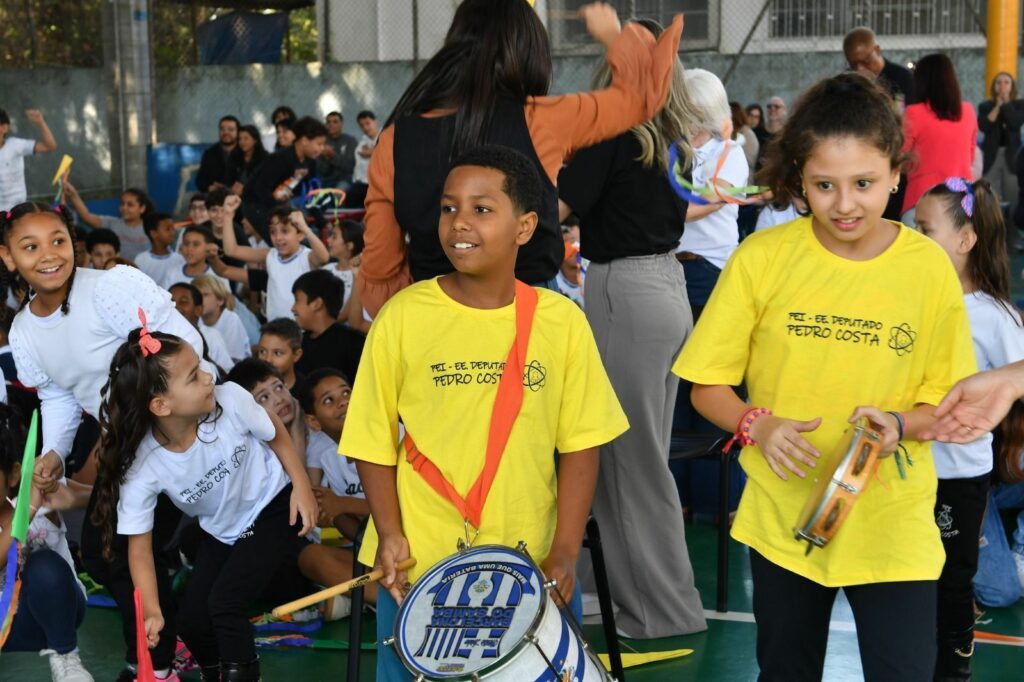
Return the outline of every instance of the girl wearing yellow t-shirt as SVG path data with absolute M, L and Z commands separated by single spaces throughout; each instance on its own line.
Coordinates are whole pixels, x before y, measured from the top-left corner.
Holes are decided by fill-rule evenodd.
M 731 257 L 695 330 L 677 361 L 673 371 L 693 383 L 692 400 L 698 412 L 724 429 L 740 431 L 739 423 L 750 423 L 740 461 L 749 478 L 731 534 L 750 548 L 754 615 L 758 626 L 757 655 L 762 681 L 821 680 L 833 601 L 843 587 L 856 621 L 865 679 L 931 680 L 935 663 L 936 585 L 945 556 L 933 516 L 937 479 L 929 444 L 917 439 L 934 421 L 933 410 L 954 382 L 976 370 L 959 279 L 942 249 L 924 236 L 882 218 L 890 194 L 898 187 L 902 142 L 901 125 L 885 92 L 865 78 L 849 73 L 822 81 L 803 95 L 770 152 L 764 172 L 779 204 L 803 198 L 810 215 L 750 236 Z M 793 527 L 812 488 L 817 458 L 834 450 L 851 422 L 866 416 L 883 437 L 883 453 L 894 453 L 901 440 L 908 456 L 901 460 L 887 456 L 835 538 L 824 548 L 805 555 L 805 544 L 794 539 Z M 751 405 L 740 400 L 731 388 L 746 380 Z

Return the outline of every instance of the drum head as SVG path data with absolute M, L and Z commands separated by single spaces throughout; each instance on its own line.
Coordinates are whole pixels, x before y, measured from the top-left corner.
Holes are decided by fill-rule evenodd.
M 421 674 L 433 679 L 464 679 L 498 666 L 536 629 L 546 597 L 539 568 L 525 555 L 501 546 L 482 546 L 448 558 L 434 566 L 419 580 L 403 602 L 397 615 L 395 630 L 395 646 L 400 659 L 414 675 Z

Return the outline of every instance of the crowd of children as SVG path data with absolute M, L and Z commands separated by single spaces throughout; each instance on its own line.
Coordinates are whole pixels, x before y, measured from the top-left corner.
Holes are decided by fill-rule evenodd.
M 622 28 L 612 8 L 599 2 L 580 10 L 589 33 L 608 50 L 593 94 L 547 97 L 550 60 L 543 25 L 523 0 L 464 0 L 442 48 L 413 81 L 379 136 L 360 146 L 353 185 L 368 179 L 366 224 L 289 201 L 325 146 L 326 128 L 314 119 L 281 118 L 280 148 L 232 190 L 218 183 L 191 198 L 186 219 L 159 212 L 141 189 L 122 192 L 118 217 L 94 214 L 68 181 L 63 205 L 20 202 L 0 214 L 0 254 L 6 270 L 0 361 L 8 395 L 0 410 L 0 565 L 3 569 L 16 506 L 29 505 L 31 523 L 19 607 L 3 649 L 47 654 L 54 681 L 89 682 L 76 645 L 86 600 L 75 562 L 111 594 L 122 618 L 126 660 L 119 682 L 134 682 L 139 671 L 136 625 L 143 627 L 157 680 L 171 680 L 192 664 L 204 680 L 254 681 L 262 677 L 249 617 L 255 603 L 288 600 L 353 577 L 356 562 L 383 569 L 384 578 L 366 589 L 383 643 L 412 584 L 462 542 L 513 546 L 522 541 L 555 586 L 558 605 L 582 615 L 576 566 L 591 508 L 611 542 L 609 566 L 624 635 L 649 638 L 706 629 L 685 546 L 682 515 L 666 466 L 676 393 L 719 430 L 735 434 L 747 480 L 731 535 L 749 548 L 761 680 L 814 680 L 822 676 L 832 604 L 842 588 L 854 612 L 866 680 L 969 680 L 976 604 L 1014 601 L 996 577 L 1009 556 L 1024 588 L 1024 528 L 1002 556 L 978 551 L 979 533 L 1002 533 L 996 509 L 1021 501 L 1024 411 L 1013 411 L 997 432 L 968 444 L 929 444 L 937 404 L 962 377 L 1024 359 L 1024 322 L 1012 301 L 1004 217 L 990 185 L 954 177 L 922 192 L 914 230 L 883 217 L 907 160 L 900 118 L 886 92 L 857 73 L 828 78 L 805 91 L 765 151 L 759 181 L 797 217 L 741 240 L 736 228 L 737 203 L 721 195 L 748 180 L 741 148 L 729 141 L 725 88 L 709 71 L 684 70 L 676 57 L 682 25 L 633 22 Z M 881 435 L 883 456 L 876 480 L 826 550 L 807 555 L 791 533 L 822 460 L 853 422 L 864 419 Z M 31 472 L 18 464 L 31 409 L 42 414 L 41 451 Z M 377 680 L 412 679 L 393 649 L 378 646 Z M 60 512 L 86 509 L 76 558 Z M 679 556 L 657 568 L 652 553 L 668 527 Z M 673 190 L 671 156 L 692 176 L 693 193 Z M 487 65 L 483 95 L 456 77 Z M 322 606 L 328 620 L 349 615 L 347 596 Z M 32 478 L 30 500 L 11 498 L 22 477 Z M 630 198 L 642 197 L 643 211 L 620 213 Z M 259 132 L 244 128 L 249 160 Z M 183 591 L 171 585 L 174 573 L 188 576 Z M 722 200 L 694 201 L 708 187 Z

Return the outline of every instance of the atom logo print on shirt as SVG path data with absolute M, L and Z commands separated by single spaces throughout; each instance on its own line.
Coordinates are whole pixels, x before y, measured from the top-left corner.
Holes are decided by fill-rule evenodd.
M 828 313 L 812 313 L 801 311 L 792 311 L 787 314 L 786 325 L 786 335 L 816 341 L 822 341 L 882 348 L 883 332 L 888 326 L 880 320 L 846 316 Z M 909 324 L 906 322 L 890 327 L 886 345 L 901 357 L 913 352 L 917 334 Z
M 505 367 L 505 361 L 461 361 L 435 362 L 429 366 L 435 388 L 445 388 L 463 386 L 498 385 Z M 540 391 L 546 384 L 547 372 L 546 367 L 534 358 L 524 365 L 523 386 L 534 392 Z

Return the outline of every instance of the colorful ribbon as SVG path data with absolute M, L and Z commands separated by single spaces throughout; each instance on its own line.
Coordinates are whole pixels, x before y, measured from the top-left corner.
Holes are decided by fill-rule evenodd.
M 677 145 L 673 143 L 669 149 L 669 181 L 675 192 L 682 198 L 695 205 L 726 204 L 744 205 L 758 202 L 757 197 L 744 195 L 759 195 L 770 188 L 756 185 L 737 187 L 723 187 L 719 185 L 719 177 L 730 150 L 727 139 L 716 161 L 714 170 L 706 186 L 698 187 L 685 179 Z
M 138 314 L 142 327 L 140 334 L 139 343 L 140 349 L 143 357 L 147 357 L 150 355 L 154 355 L 160 351 L 162 346 L 161 342 L 150 334 L 147 324 L 147 320 L 143 309 L 140 305 L 138 309 Z
M 0 613 L 3 619 L 0 625 L 0 650 L 8 638 L 16 614 L 21 586 L 21 578 L 20 573 L 29 522 L 29 511 L 31 495 L 32 478 L 36 457 L 38 417 L 38 411 L 33 411 L 24 451 L 22 465 L 22 472 L 17 501 L 12 522 L 11 536 L 12 540 L 7 559 L 6 576 L 3 592 L 0 596 Z
M 973 185 L 961 177 L 947 177 L 943 183 L 946 188 L 952 191 L 964 194 L 960 204 L 965 213 L 968 218 L 973 218 L 974 206 L 974 198 Z

